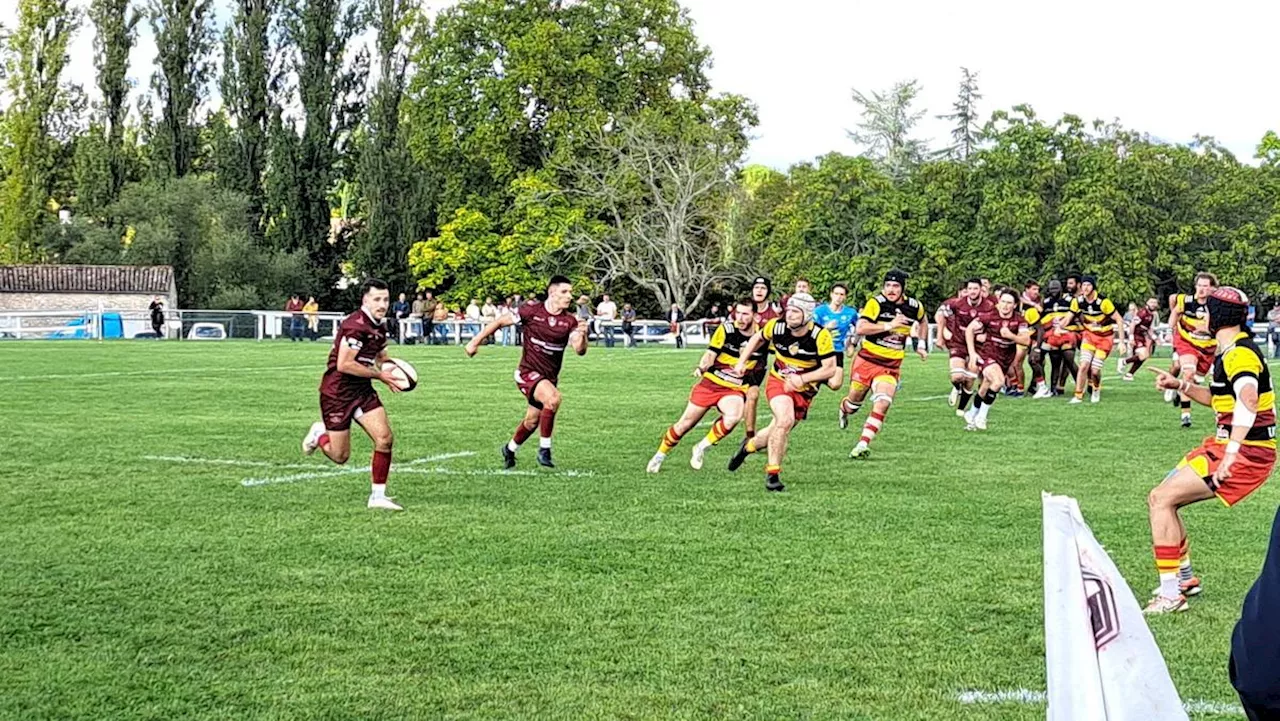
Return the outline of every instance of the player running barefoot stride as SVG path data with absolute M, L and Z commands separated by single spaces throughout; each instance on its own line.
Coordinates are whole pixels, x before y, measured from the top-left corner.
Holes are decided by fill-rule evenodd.
M 766 490 L 777 492 L 786 490 L 780 479 L 781 465 L 785 455 L 790 433 L 796 423 L 805 419 L 812 401 L 822 384 L 837 390 L 842 382 L 842 375 L 836 361 L 836 352 L 830 331 L 814 324 L 812 320 L 816 303 L 810 294 L 796 293 L 791 296 L 783 318 L 771 320 L 751 337 L 743 347 L 733 371 L 734 375 L 745 376 L 754 354 L 767 345 L 773 346 L 774 363 L 766 381 L 766 392 L 773 418 L 771 423 L 745 442 L 728 464 L 729 471 L 736 471 L 750 454 L 767 447 Z
M 382 380 L 394 392 L 399 392 L 389 371 L 381 370 L 382 363 L 388 359 L 385 348 L 387 337 L 385 320 L 389 304 L 388 285 L 379 279 L 368 279 L 361 285 L 361 309 L 344 319 L 337 328 L 334 341 L 320 385 L 321 420 L 313 425 L 302 443 L 302 451 L 309 456 L 318 449 L 335 464 L 345 464 L 350 456 L 350 426 L 354 420 L 374 443 L 371 467 L 372 485 L 367 507 L 375 509 L 402 510 L 385 492 L 392 459 L 393 437 L 385 409 L 371 383 L 372 379 Z
M 848 394 L 841 404 L 840 427 L 847 427 L 848 417 L 856 414 L 871 391 L 873 406 L 859 441 L 850 453 L 850 458 L 863 458 L 869 454 L 869 445 L 880 431 L 897 389 L 908 336 L 913 337 L 917 352 L 923 362 L 927 357 L 927 316 L 924 306 L 916 299 L 905 295 L 907 274 L 895 269 L 886 274 L 881 294 L 869 299 L 860 313 L 856 328 L 863 341 L 852 370 Z
M 1212 369 L 1211 388 L 1205 388 L 1157 369 L 1157 389 L 1172 389 L 1215 411 L 1218 431 L 1185 456 L 1175 469 L 1150 493 L 1148 500 L 1155 560 L 1161 583 L 1144 612 L 1153 614 L 1181 611 L 1187 609 L 1186 597 L 1198 594 L 1201 589 L 1190 564 L 1186 528 L 1178 513 L 1182 507 L 1217 496 L 1230 508 L 1265 483 L 1274 466 L 1276 455 L 1274 394 L 1265 354 L 1256 345 L 1247 322 L 1248 297 L 1236 288 L 1220 287 L 1206 299 L 1207 329 L 1217 343 L 1217 354 Z
M 573 303 L 572 285 L 568 278 L 558 275 L 550 278 L 544 302 L 530 301 L 516 309 L 516 315 L 504 314 L 491 322 L 467 344 L 464 350 L 468 357 L 474 357 L 483 342 L 502 328 L 519 324 L 522 330 L 523 344 L 522 354 L 515 375 L 516 386 L 527 400 L 528 408 L 512 439 L 500 449 L 505 469 L 516 467 L 516 451 L 536 430 L 540 430 L 540 440 L 537 462 L 546 468 L 554 468 L 551 451 L 555 417 L 562 400 L 557 384 L 566 348 L 571 347 L 580 357 L 587 352 L 587 322 L 574 317 L 569 310 Z
M 742 348 L 756 331 L 755 316 L 751 300 L 742 300 L 734 306 L 730 322 L 725 322 L 718 326 L 710 338 L 707 351 L 701 356 L 693 376 L 699 379 L 692 389 L 684 414 L 664 434 L 657 451 L 647 465 L 647 473 L 658 473 L 666 457 L 686 433 L 695 427 L 711 408 L 716 408 L 720 413 L 709 432 L 693 449 L 690 464 L 696 471 L 702 468 L 706 451 L 730 433 L 743 417 L 746 387 L 744 377 L 735 373 L 735 367 Z M 756 354 L 748 359 L 747 368 L 748 374 L 767 360 L 767 347 L 762 344 Z
M 1170 310 L 1169 323 L 1174 330 L 1173 340 L 1174 352 L 1173 370 L 1183 379 L 1198 385 L 1211 368 L 1214 361 L 1217 342 L 1206 327 L 1207 301 L 1217 285 L 1217 277 L 1210 273 L 1198 273 L 1195 277 L 1194 295 L 1173 294 L 1169 301 Z M 1181 411 L 1181 425 L 1185 428 L 1191 428 L 1191 398 L 1186 394 L 1166 392 L 1166 400 L 1171 402 L 1177 397 Z
M 982 379 L 972 409 L 965 414 L 968 431 L 986 430 L 989 410 L 1008 381 L 1005 371 L 1013 363 L 1017 348 L 1030 345 L 1031 336 L 1025 316 L 1018 312 L 1018 297 L 1012 289 L 1005 289 L 1000 294 L 995 311 L 986 311 L 973 320 L 965 329 L 966 346 L 970 356 L 970 364 L 979 369 Z M 979 348 L 977 339 L 980 334 L 984 340 Z

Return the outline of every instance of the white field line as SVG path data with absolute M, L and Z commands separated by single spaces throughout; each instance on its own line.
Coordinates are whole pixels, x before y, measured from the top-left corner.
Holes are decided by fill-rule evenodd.
M 290 483 L 299 481 L 366 473 L 370 472 L 371 466 L 360 466 L 340 467 L 282 476 L 249 478 L 241 481 L 241 486 L 248 487 L 284 483 Z M 474 451 L 440 454 L 407 462 L 402 464 L 393 464 L 390 472 L 412 472 L 413 467 L 420 464 L 432 463 L 462 457 L 467 457 L 475 455 Z M 297 468 L 296 464 L 275 466 L 279 468 Z
M 302 365 L 259 367 L 213 367 L 150 369 L 126 371 L 114 371 L 68 374 L 49 374 L 0 377 L 0 382 L 79 379 L 86 378 L 122 377 L 135 376 L 170 375 L 176 376 L 203 373 L 221 373 L 228 372 L 241 373 L 274 372 L 313 369 L 318 374 L 322 372 L 322 366 L 316 364 Z
M 1042 705 L 1047 702 L 1046 692 L 1023 689 L 992 691 L 970 690 L 959 693 L 956 697 L 959 702 L 966 705 L 985 704 L 1007 704 Z M 1194 699 L 1184 701 L 1183 706 L 1188 713 L 1212 715 L 1241 716 L 1245 715 L 1241 705 L 1219 702 Z

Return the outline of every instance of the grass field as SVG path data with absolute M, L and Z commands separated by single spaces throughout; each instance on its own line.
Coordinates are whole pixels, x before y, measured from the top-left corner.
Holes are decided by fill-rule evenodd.
M 1033 704 L 962 705 L 961 691 L 1044 690 L 1040 491 L 1075 495 L 1094 532 L 1140 595 L 1155 585 L 1145 507 L 1146 492 L 1210 427 L 1205 411 L 1190 434 L 1148 384 L 1109 382 L 1100 406 L 1001 398 L 986 434 L 967 434 L 945 404 L 945 360 L 908 361 L 903 389 L 868 462 L 845 458 L 857 435 L 835 427 L 836 396 L 825 391 L 794 436 L 784 472 L 787 494 L 765 494 L 759 457 L 735 475 L 722 470 L 741 432 L 712 451 L 701 474 L 686 466 L 694 435 L 675 451 L 659 477 L 642 472 L 662 432 L 684 405 L 696 351 L 598 349 L 567 360 L 556 443 L 557 472 L 537 472 L 528 446 L 517 474 L 500 475 L 498 453 L 523 409 L 511 380 L 515 351 L 490 347 L 468 362 L 457 348 L 394 348 L 416 365 L 425 382 L 413 393 L 384 397 L 397 437 L 391 492 L 407 509 L 402 515 L 367 511 L 367 438 L 356 439 L 352 473 L 298 453 L 299 439 L 318 415 L 316 388 L 327 345 L 80 342 L 0 344 L 0 719 L 323 719 L 550 718 L 577 719 L 1039 719 L 1045 709 Z M 1197 718 L 1222 717 L 1234 699 L 1225 671 L 1230 631 L 1262 560 L 1280 488 L 1274 481 L 1233 511 L 1206 502 L 1188 513 L 1193 560 L 1207 588 L 1188 613 L 1151 621 L 1183 699 L 1224 705 Z

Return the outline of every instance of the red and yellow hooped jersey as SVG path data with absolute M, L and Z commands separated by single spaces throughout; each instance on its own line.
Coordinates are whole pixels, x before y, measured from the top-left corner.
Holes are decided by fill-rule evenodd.
M 1194 295 L 1179 294 L 1175 300 L 1175 305 L 1181 308 L 1181 313 L 1177 326 L 1177 331 L 1180 337 L 1194 346 L 1207 350 L 1216 350 L 1217 342 L 1213 335 L 1208 332 L 1208 315 L 1207 302 L 1198 301 Z
M 905 356 L 906 339 L 910 336 L 912 326 L 903 328 L 864 336 L 859 351 L 859 357 L 890 367 L 898 367 Z M 860 312 L 859 317 L 875 323 L 889 323 L 900 312 L 913 323 L 926 321 L 926 312 L 923 304 L 915 298 L 902 296 L 898 301 L 890 301 L 882 293 L 869 299 Z
M 837 356 L 833 338 L 830 331 L 810 322 L 800 336 L 793 334 L 782 318 L 774 318 L 764 325 L 762 334 L 769 344 L 774 355 L 774 365 L 769 374 L 781 380 L 787 375 L 807 372 L 820 366 L 825 358 Z M 815 384 L 806 384 L 801 392 L 816 392 L 819 386 Z
M 1219 442 L 1226 443 L 1230 436 L 1236 402 L 1235 382 L 1241 378 L 1249 377 L 1256 378 L 1258 399 L 1254 423 L 1242 445 L 1275 449 L 1275 402 L 1269 369 L 1264 355 L 1247 333 L 1240 333 L 1230 347 L 1216 358 L 1213 369 L 1211 388 L 1213 409 L 1217 415 L 1218 430 L 1217 437 Z
M 1081 296 L 1072 301 L 1071 312 L 1082 320 L 1084 330 L 1096 334 L 1108 334 L 1113 332 L 1115 324 L 1114 316 L 1117 310 L 1111 300 L 1096 293 L 1093 299 Z

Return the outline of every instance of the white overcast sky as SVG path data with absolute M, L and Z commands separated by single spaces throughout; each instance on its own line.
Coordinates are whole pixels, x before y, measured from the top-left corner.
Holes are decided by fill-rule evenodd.
M 1276 89 L 1274 30 L 1280 26 L 1280 2 L 1219 0 L 1211 3 L 1151 2 L 1144 0 L 952 0 L 682 0 L 696 23 L 697 36 L 713 51 L 712 81 L 717 90 L 745 94 L 758 104 L 761 122 L 748 160 L 780 168 L 832 151 L 858 152 L 845 133 L 858 120 L 850 89 L 884 90 L 900 79 L 917 79 L 923 87 L 920 106 L 929 111 L 918 134 L 940 146 L 947 141 L 947 124 L 933 116 L 950 111 L 962 65 L 980 73 L 981 111 L 985 118 L 992 110 L 1029 102 L 1041 117 L 1055 119 L 1067 111 L 1087 119 L 1121 120 L 1125 125 L 1170 142 L 1187 142 L 1197 133 L 1214 136 L 1243 160 L 1251 159 L 1257 142 L 1268 129 L 1280 130 L 1280 93 Z M 70 77 L 88 88 L 93 84 L 91 29 L 84 27 L 73 44 Z M 155 51 L 147 28 L 132 56 L 132 76 L 145 89 Z M 0 22 L 13 27 L 16 3 L 0 2 Z M 224 2 L 218 1 L 220 19 L 228 17 Z M 446 0 L 427 0 L 429 8 L 444 5 Z

